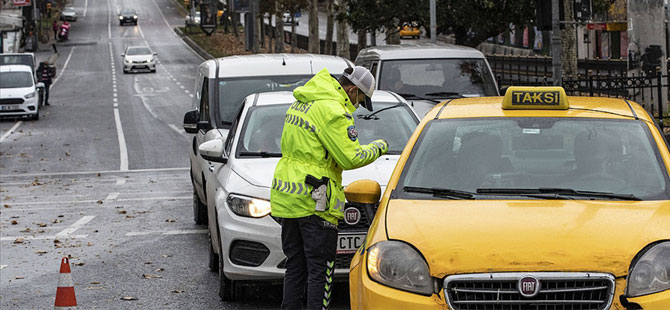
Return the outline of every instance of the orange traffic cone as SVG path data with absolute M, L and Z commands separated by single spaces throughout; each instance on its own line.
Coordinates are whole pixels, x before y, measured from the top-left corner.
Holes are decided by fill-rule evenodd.
M 60 274 L 56 296 L 54 310 L 77 310 L 77 304 L 75 295 L 74 284 L 70 271 L 69 258 L 67 257 L 63 257 L 61 263 L 60 270 Z

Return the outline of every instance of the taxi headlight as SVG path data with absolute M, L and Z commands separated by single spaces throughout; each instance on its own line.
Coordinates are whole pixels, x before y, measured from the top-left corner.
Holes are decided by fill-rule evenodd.
M 25 99 L 29 99 L 35 97 L 36 93 L 35 92 L 31 92 L 25 95 L 24 96 Z
M 433 291 L 432 279 L 429 273 L 428 266 L 421 254 L 409 245 L 403 242 L 397 241 L 383 241 L 372 245 L 368 251 L 367 260 L 367 268 L 369 276 L 375 281 L 394 288 L 424 295 L 432 295 Z
M 271 209 L 271 205 L 269 201 L 262 199 L 253 198 L 234 194 L 230 194 L 227 198 L 227 203 L 232 212 L 237 215 L 247 217 L 260 218 L 266 216 L 270 213 Z
M 645 251 L 633 264 L 627 280 L 627 297 L 636 297 L 651 294 L 670 289 L 670 241 L 665 241 L 654 245 L 646 249 Z

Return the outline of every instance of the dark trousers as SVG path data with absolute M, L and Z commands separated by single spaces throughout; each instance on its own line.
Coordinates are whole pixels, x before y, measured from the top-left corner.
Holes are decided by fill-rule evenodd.
M 49 93 L 51 82 L 52 81 L 42 81 L 42 84 L 43 82 L 45 86 L 44 89 L 44 104 L 49 104 Z
M 282 242 L 283 252 L 287 256 L 283 292 L 282 309 L 302 309 L 305 298 L 307 309 L 327 309 L 330 305 L 333 282 L 337 240 L 337 230 L 336 226 L 315 215 L 307 217 L 291 219 L 282 219 Z
M 57 30 L 53 30 L 54 35 L 54 39 L 57 40 L 58 39 L 57 34 L 58 34 L 58 30 L 56 29 Z

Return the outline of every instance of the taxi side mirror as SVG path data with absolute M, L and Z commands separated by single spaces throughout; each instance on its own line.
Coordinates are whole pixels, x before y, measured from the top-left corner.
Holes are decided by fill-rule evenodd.
M 350 202 L 356 203 L 367 204 L 373 204 L 378 203 L 381 196 L 381 187 L 375 180 L 358 180 L 348 185 L 344 190 L 346 199 Z

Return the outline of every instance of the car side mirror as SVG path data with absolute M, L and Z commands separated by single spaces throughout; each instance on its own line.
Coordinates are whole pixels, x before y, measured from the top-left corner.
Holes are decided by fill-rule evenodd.
M 45 84 L 42 82 L 38 82 L 36 85 L 37 88 L 45 88 Z
M 123 57 L 125 57 L 125 53 L 120 55 Z
M 224 143 L 222 139 L 214 139 L 200 144 L 199 148 L 199 154 L 206 160 L 225 164 L 228 160 L 228 157 L 224 155 Z
M 375 181 L 366 179 L 367 180 L 358 180 L 348 185 L 344 190 L 347 201 L 355 203 L 368 204 L 374 204 L 378 203 L 381 196 L 381 188 L 379 184 Z
M 191 110 L 187 112 L 186 112 L 184 116 L 183 125 L 184 130 L 188 133 L 189 133 L 193 134 L 198 132 L 198 130 L 199 114 L 197 110 Z
M 157 53 L 155 52 L 154 51 L 153 56 L 157 56 Z

